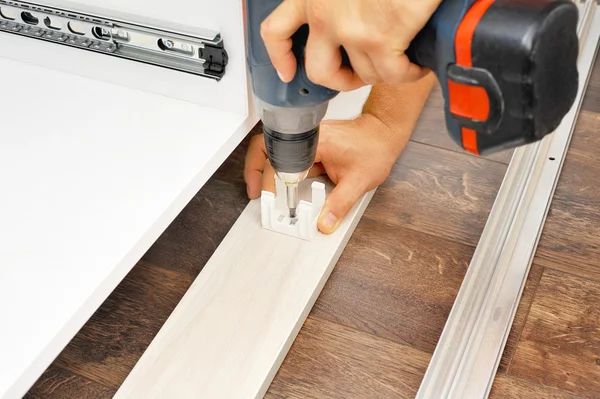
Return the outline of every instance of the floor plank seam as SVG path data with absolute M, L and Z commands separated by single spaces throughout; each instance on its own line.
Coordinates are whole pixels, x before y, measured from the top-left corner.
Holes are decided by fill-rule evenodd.
M 392 226 L 403 229 L 409 230 L 409 231 L 425 235 L 429 237 L 433 237 L 437 239 L 447 241 L 447 242 L 461 245 L 475 249 L 477 247 L 477 243 L 470 243 L 463 241 L 451 239 L 446 236 L 434 234 L 434 233 L 413 228 L 408 224 L 389 224 Z M 368 219 L 369 221 L 381 223 L 381 220 L 372 217 L 367 214 L 369 207 L 363 216 L 361 220 Z
M 573 399 L 587 399 L 584 397 L 578 396 L 565 391 L 558 390 L 558 389 L 547 386 L 528 380 L 508 375 L 503 377 L 505 378 L 524 383 L 537 387 L 541 389 L 553 392 L 564 396 Z
M 189 273 L 182 271 L 178 271 L 174 270 L 167 265 L 160 265 L 152 263 L 153 266 L 159 269 L 167 272 L 179 274 L 180 278 L 191 278 L 192 282 L 189 283 L 187 287 L 185 293 L 189 287 L 202 271 L 207 262 L 205 262 L 202 266 L 198 273 Z M 212 250 L 210 253 L 211 257 L 216 250 Z M 142 258 L 141 261 L 148 262 Z M 174 282 L 177 280 L 169 280 Z M 219 243 L 214 243 L 218 246 Z M 172 263 L 177 265 L 177 262 Z M 137 265 L 133 267 L 137 267 Z
M 53 362 L 52 367 L 55 368 L 59 369 L 65 372 L 69 373 L 93 384 L 99 385 L 105 388 L 116 391 L 119 387 L 110 386 L 105 383 L 102 382 L 81 374 L 71 369 L 65 367 L 55 362 Z
M 580 274 L 575 272 L 569 271 L 565 268 L 554 267 L 551 265 L 555 262 L 551 261 L 546 261 L 542 260 L 537 263 L 543 266 L 544 269 L 549 269 L 555 272 L 566 274 L 572 277 L 575 277 L 579 279 L 584 280 L 600 283 L 600 276 L 596 277 Z M 560 261 L 556 263 L 561 264 Z
M 433 354 L 433 351 L 428 351 L 418 347 L 412 345 L 406 342 L 401 342 L 395 341 L 389 338 L 380 336 L 368 331 L 362 330 L 352 326 L 325 318 L 321 316 L 314 315 L 310 312 L 309 317 L 315 321 L 334 324 L 345 328 L 357 333 L 364 334 L 374 338 L 379 341 L 385 342 L 389 344 L 402 346 L 408 348 L 421 352 L 430 356 Z
M 493 162 L 499 164 L 507 166 L 509 165 L 509 163 L 487 158 L 469 153 L 457 150 L 450 149 L 434 145 L 434 144 L 418 141 L 411 139 L 410 142 L 417 144 L 426 146 L 456 154 L 463 155 L 470 158 L 476 159 Z
M 529 315 L 537 294 L 540 284 L 542 278 L 546 269 L 545 267 L 542 267 L 542 272 L 541 270 L 540 276 L 536 283 L 531 299 L 527 307 L 526 313 L 525 315 L 523 324 L 520 331 L 519 331 L 517 339 L 515 344 L 515 348 L 509 359 L 506 369 L 502 374 L 508 377 L 511 365 L 518 347 L 522 334 L 525 329 Z

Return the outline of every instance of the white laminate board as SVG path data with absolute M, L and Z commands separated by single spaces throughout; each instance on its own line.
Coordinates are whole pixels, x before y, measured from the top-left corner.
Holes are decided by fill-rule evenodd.
M 0 98 L 0 361 L 0 398 L 19 398 L 37 378 L 170 222 L 233 150 L 256 122 L 253 118 L 198 106 L 190 103 L 35 66 L 0 58 L 0 72 L 3 82 Z M 90 104 L 78 98 L 94 99 Z
M 154 398 L 178 398 L 245 399 L 262 397 L 267 389 L 326 281 L 372 196 L 371 191 L 358 202 L 333 235 L 327 236 L 319 233 L 311 242 L 262 229 L 260 221 L 260 200 L 252 201 L 244 211 L 116 394 L 115 399 Z M 304 190 L 311 185 L 305 183 Z

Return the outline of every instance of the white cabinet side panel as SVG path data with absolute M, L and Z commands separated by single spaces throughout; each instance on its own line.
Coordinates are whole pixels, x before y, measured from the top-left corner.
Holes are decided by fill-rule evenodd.
M 20 398 L 149 247 L 233 150 L 255 123 L 253 119 L 119 86 L 0 58 L 0 71 L 3 77 L 3 94 L 0 98 L 1 119 L 0 140 L 0 304 L 0 398 Z M 75 93 L 72 102 L 54 101 L 51 97 L 66 90 Z M 80 98 L 93 99 L 91 105 Z

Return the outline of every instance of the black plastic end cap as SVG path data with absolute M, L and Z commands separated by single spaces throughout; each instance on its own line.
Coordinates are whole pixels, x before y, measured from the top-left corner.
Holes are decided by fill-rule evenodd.
M 579 76 L 577 66 L 579 51 L 579 40 L 577 36 L 578 11 L 574 3 L 569 1 L 555 3 L 549 14 L 537 33 L 533 51 L 533 63 L 536 72 L 532 74 L 532 86 L 534 90 L 533 114 L 535 118 L 536 135 L 541 137 L 557 128 L 565 115 L 571 108 L 576 98 L 579 84 Z

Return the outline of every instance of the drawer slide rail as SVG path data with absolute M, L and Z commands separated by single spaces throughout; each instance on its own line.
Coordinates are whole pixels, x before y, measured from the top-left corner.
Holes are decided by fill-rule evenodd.
M 205 77 L 219 81 L 224 75 L 228 59 L 220 34 L 204 30 L 202 35 L 174 32 L 160 28 L 133 23 L 129 21 L 119 21 L 96 15 L 92 15 L 30 3 L 19 1 L 0 0 L 0 31 L 69 46 L 99 53 L 115 56 Z

